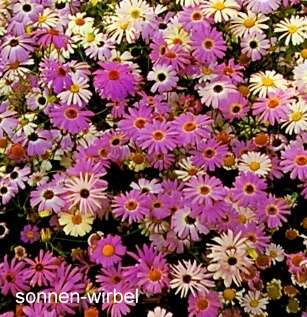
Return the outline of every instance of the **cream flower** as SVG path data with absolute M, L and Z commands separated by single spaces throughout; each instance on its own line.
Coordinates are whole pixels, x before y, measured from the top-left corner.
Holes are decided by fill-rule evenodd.
M 238 11 L 240 8 L 239 4 L 236 1 L 232 0 L 208 0 L 203 3 L 204 12 L 206 16 L 214 16 L 214 21 L 217 22 L 227 21 L 232 17 L 237 15 Z
M 239 166 L 239 170 L 241 171 L 252 172 L 260 176 L 267 176 L 267 175 L 270 171 L 272 167 L 271 161 L 267 155 L 257 152 L 249 152 L 247 153 L 242 155 L 240 161 Z
M 286 128 L 285 132 L 291 135 L 294 133 L 297 134 L 307 130 L 307 103 L 303 100 L 301 100 L 288 105 L 287 115 L 288 113 L 288 119 L 283 123 L 282 128 L 286 127 Z

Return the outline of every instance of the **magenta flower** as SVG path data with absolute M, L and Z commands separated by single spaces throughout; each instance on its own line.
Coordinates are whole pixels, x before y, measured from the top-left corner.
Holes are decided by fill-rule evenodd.
M 123 221 L 128 220 L 129 223 L 139 221 L 144 218 L 145 215 L 149 213 L 149 209 L 147 205 L 147 199 L 146 195 L 140 192 L 139 190 L 134 189 L 129 192 L 125 194 L 121 194 L 117 196 L 115 196 L 112 205 L 112 211 L 115 216 L 120 217 Z
M 25 263 L 22 261 L 18 261 L 14 257 L 10 263 L 8 260 L 7 255 L 5 255 L 4 260 L 0 265 L 0 281 L 1 291 L 3 295 L 7 295 L 10 293 L 15 296 L 17 292 L 22 291 L 28 291 L 29 287 L 25 280 L 23 273 L 24 273 Z
M 121 240 L 120 236 L 114 236 L 110 234 L 109 234 L 104 238 L 102 238 L 98 241 L 94 251 L 93 250 L 92 256 L 96 263 L 101 265 L 106 268 L 118 263 L 122 260 L 121 259 L 126 252 L 126 247 L 123 246 Z
M 47 286 L 53 283 L 55 276 L 55 272 L 58 267 L 58 259 L 52 255 L 52 253 L 48 251 L 44 253 L 44 251 L 40 249 L 39 255 L 33 260 L 26 257 L 25 261 L 28 265 L 24 272 L 25 279 L 29 279 L 31 286 Z
M 94 112 L 81 110 L 78 106 L 72 105 L 65 105 L 52 109 L 49 114 L 54 125 L 59 128 L 69 132 L 75 134 L 88 129 L 89 127 L 90 117 L 94 116 Z
M 218 316 L 219 309 L 221 308 L 222 304 L 220 300 L 218 292 L 212 291 L 208 291 L 210 292 L 198 292 L 195 296 L 191 293 L 188 299 L 188 307 L 189 317 L 195 317 L 193 316 L 202 317 L 211 317 Z
M 148 123 L 144 129 L 142 130 L 142 134 L 139 136 L 137 141 L 143 149 L 147 150 L 149 154 L 156 153 L 162 153 L 166 154 L 168 151 L 173 150 L 176 146 L 176 139 L 175 137 L 176 133 L 171 127 L 170 123 L 166 122 L 155 121 L 152 123 Z
M 243 206 L 255 206 L 266 196 L 264 191 L 267 187 L 265 180 L 259 177 L 255 173 L 249 172 L 245 172 L 247 173 L 243 173 L 236 177 L 234 184 L 234 188 L 232 189 L 232 193 L 233 199 Z
M 215 60 L 223 58 L 225 54 L 226 50 L 226 45 L 222 35 L 222 33 L 218 32 L 215 28 L 211 28 L 206 25 L 207 24 L 203 24 L 193 32 L 191 38 L 192 45 L 193 51 L 193 55 L 196 59 L 202 63 L 211 62 Z
M 192 177 L 190 181 L 186 184 L 186 188 L 183 189 L 184 196 L 187 201 L 191 201 L 192 204 L 198 205 L 203 204 L 208 206 L 212 206 L 215 201 L 223 200 L 226 193 L 222 183 L 218 178 L 206 175 L 204 176 L 196 176 Z
M 294 179 L 298 178 L 299 180 L 303 181 L 307 180 L 307 150 L 305 150 L 303 145 L 295 145 L 288 147 L 281 153 L 281 157 L 282 159 L 280 163 L 283 168 L 284 172 L 290 172 L 290 179 Z
M 56 28 L 52 28 L 47 29 L 43 28 L 36 31 L 34 34 L 35 39 L 39 45 L 41 45 L 47 47 L 52 44 L 58 49 L 64 48 L 65 50 L 67 47 L 68 41 L 68 37 L 60 30 Z
M 40 238 L 39 228 L 36 225 L 32 225 L 30 224 L 25 226 L 21 232 L 21 240 L 26 243 L 33 243 L 39 240 Z
M 135 90 L 136 78 L 128 64 L 122 64 L 118 62 L 99 62 L 98 64 L 103 68 L 94 72 L 94 83 L 95 87 L 98 91 L 101 98 L 113 99 L 115 100 L 117 99 L 122 100 L 126 98 L 130 94 L 134 94 Z

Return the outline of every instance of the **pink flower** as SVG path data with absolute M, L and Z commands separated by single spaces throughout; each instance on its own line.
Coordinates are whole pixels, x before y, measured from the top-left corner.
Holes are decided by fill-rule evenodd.
M 219 310 L 222 306 L 221 302 L 219 298 L 218 292 L 212 291 L 208 291 L 210 292 L 202 292 L 198 293 L 194 296 L 193 294 L 190 294 L 188 301 L 188 307 L 189 317 L 214 317 L 218 315 Z

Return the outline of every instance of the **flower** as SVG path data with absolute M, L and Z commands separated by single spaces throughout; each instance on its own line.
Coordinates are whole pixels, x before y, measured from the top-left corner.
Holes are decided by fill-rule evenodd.
M 74 176 L 67 180 L 65 183 L 66 198 L 67 198 L 70 204 L 70 208 L 75 206 L 79 209 L 82 214 L 91 213 L 93 214 L 100 206 L 101 202 L 105 197 L 104 191 L 106 188 L 106 182 L 98 178 L 95 174 L 91 174 L 87 173 L 83 174 L 80 171 L 79 176 Z
M 260 32 L 251 32 L 242 38 L 241 43 L 242 53 L 247 55 L 247 56 L 251 58 L 252 61 L 256 61 L 261 59 L 261 58 L 267 51 L 271 46 L 270 42 L 264 34 Z
M 155 81 L 154 85 L 152 86 L 151 91 L 153 93 L 157 91 L 161 93 L 172 90 L 176 85 L 178 80 L 178 78 L 176 74 L 176 72 L 171 65 L 158 65 L 158 64 L 153 66 L 153 70 L 148 73 L 147 79 L 150 81 Z
M 243 2 L 246 6 L 247 4 L 247 9 L 252 11 L 256 13 L 261 13 L 266 14 L 270 13 L 274 11 L 280 6 L 281 0 L 244 0 Z
M 280 163 L 283 168 L 284 172 L 290 172 L 290 178 L 293 179 L 297 178 L 302 181 L 306 180 L 307 178 L 307 150 L 304 149 L 304 146 L 296 145 L 297 146 L 292 146 L 288 147 L 281 153 L 281 157 L 282 159 Z
M 214 21 L 217 22 L 225 22 L 231 19 L 232 17 L 236 16 L 237 13 L 240 8 L 239 4 L 235 1 L 233 0 L 206 0 L 202 5 L 204 12 L 207 17 L 214 16 Z
M 62 91 L 58 96 L 60 99 L 62 103 L 67 103 L 67 105 L 73 105 L 71 104 L 77 105 L 81 107 L 86 103 L 88 103 L 92 95 L 91 91 L 88 90 L 89 86 L 88 81 L 88 79 L 80 77 L 72 73 L 71 78 L 72 82 L 68 90 Z M 66 114 L 67 116 L 67 111 Z
M 24 35 L 15 36 L 13 35 L 7 35 L 9 36 L 5 37 L 3 41 L 1 47 L 0 45 L 1 56 L 4 60 L 9 62 L 22 61 L 26 60 L 34 49 L 33 44 L 33 42 L 28 36 Z
M 266 311 L 266 307 L 269 302 L 268 298 L 263 296 L 263 295 L 260 291 L 256 290 L 257 291 L 249 291 L 240 299 L 240 303 L 242 306 L 245 312 L 250 314 L 257 315 L 261 314 Z
M 222 278 L 226 287 L 230 287 L 231 283 L 234 282 L 237 286 L 241 286 L 242 277 L 242 273 L 249 273 L 248 268 L 253 264 L 247 253 L 247 238 L 244 237 L 243 238 L 240 231 L 237 235 L 234 235 L 233 231 L 229 230 L 227 233 L 223 233 L 218 237 L 213 238 L 214 244 L 208 244 L 210 251 L 208 258 L 210 259 L 210 263 L 208 267 L 208 271 L 214 272 L 213 277 L 216 280 Z
M 126 248 L 122 245 L 120 236 L 108 234 L 105 238 L 102 238 L 98 241 L 94 251 L 92 254 L 93 259 L 94 259 L 97 264 L 101 264 L 104 267 L 110 267 L 120 262 L 122 257 L 125 253 L 126 252 Z
M 180 293 L 180 298 L 186 297 L 189 291 L 194 295 L 196 295 L 196 291 L 202 292 L 203 291 L 208 291 L 208 288 L 213 286 L 214 284 L 210 279 L 211 275 L 207 273 L 205 268 L 201 264 L 197 264 L 195 260 L 192 263 L 190 260 L 186 261 L 187 260 L 178 261 L 177 265 L 171 265 L 171 274 L 173 277 L 170 282 L 170 286 L 172 289 L 176 289 L 175 294 Z
M 277 88 L 279 88 L 285 90 L 287 86 L 286 82 L 281 74 L 277 74 L 275 70 L 271 71 L 266 70 L 265 72 L 261 71 L 253 74 L 251 75 L 250 80 L 251 83 L 249 87 L 252 93 L 257 94 L 261 97 L 266 97 L 268 93 L 272 92 L 273 91 Z
M 305 39 L 307 39 L 306 27 L 307 25 L 307 19 L 304 17 L 295 16 L 291 16 L 290 19 L 286 18 L 280 22 L 276 24 L 274 31 L 276 33 L 283 33 L 279 38 L 279 40 L 285 38 L 285 46 L 289 45 L 290 41 L 293 45 L 298 45 L 304 42 Z
M 158 306 L 156 307 L 155 307 L 153 311 L 149 311 L 147 315 L 147 317 L 172 317 L 173 315 L 172 313 L 168 312 L 165 309 Z
M 210 317 L 217 316 L 218 312 L 222 305 L 221 304 L 218 293 L 214 291 L 209 291 L 208 293 L 204 292 L 200 292 L 195 296 L 194 297 L 191 293 L 188 300 L 188 307 L 189 317 L 197 316 L 202 317 Z
M 117 62 L 100 62 L 98 63 L 102 68 L 94 72 L 94 84 L 99 93 L 102 98 L 112 99 L 116 100 L 117 99 L 122 100 L 126 98 L 129 94 L 133 94 L 135 90 L 135 84 L 136 78 L 128 64 Z
M 249 171 L 254 173 L 260 176 L 266 176 L 270 171 L 272 167 L 271 161 L 267 155 L 262 153 L 256 152 L 251 151 L 241 156 L 239 164 L 239 170 L 248 172 Z
M 21 232 L 21 240 L 26 243 L 33 243 L 39 240 L 40 237 L 39 232 L 39 228 L 35 225 L 33 226 L 29 224 L 29 225 L 24 226 L 23 230 Z
M 61 212 L 58 214 L 59 218 L 59 224 L 64 227 L 63 229 L 66 235 L 70 235 L 75 237 L 79 236 L 83 236 L 90 232 L 94 221 L 94 216 L 90 213 L 81 213 L 77 211 L 75 212 Z

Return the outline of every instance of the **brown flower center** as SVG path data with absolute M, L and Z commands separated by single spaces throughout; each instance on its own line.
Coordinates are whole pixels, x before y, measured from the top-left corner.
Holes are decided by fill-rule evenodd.
M 109 81 L 110 80 L 118 80 L 120 78 L 120 74 L 118 70 L 110 70 L 108 74 Z

